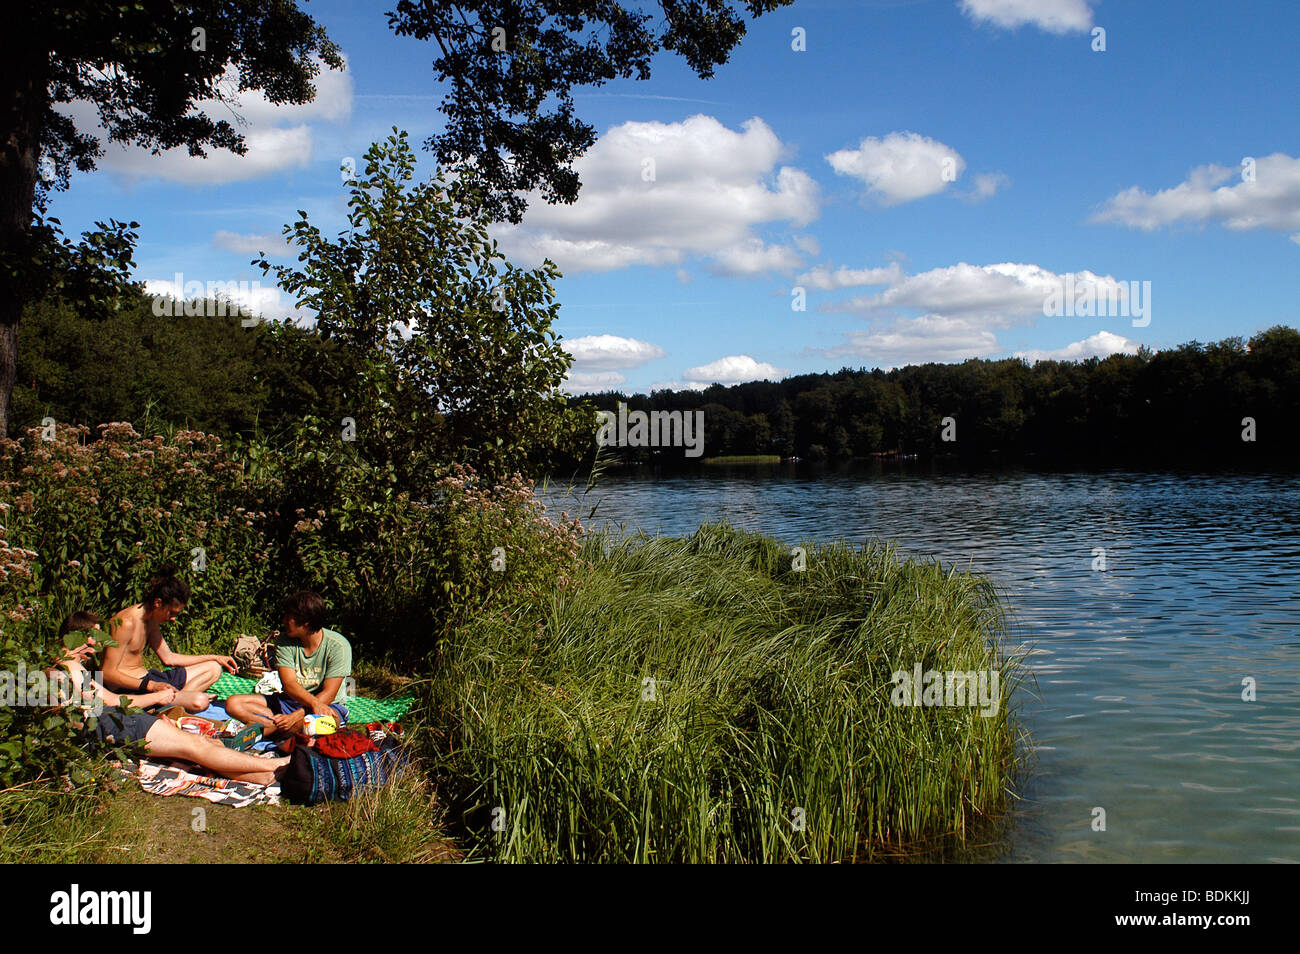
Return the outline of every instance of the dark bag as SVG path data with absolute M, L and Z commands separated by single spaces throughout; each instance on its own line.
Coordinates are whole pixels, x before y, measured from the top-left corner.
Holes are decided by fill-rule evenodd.
M 329 800 L 348 801 L 361 787 L 383 785 L 408 759 L 404 749 L 395 739 L 383 739 L 376 751 L 365 752 L 350 758 L 332 758 L 318 752 L 312 747 L 300 745 L 294 747 L 289 764 L 280 782 L 281 793 L 290 803 L 311 804 Z

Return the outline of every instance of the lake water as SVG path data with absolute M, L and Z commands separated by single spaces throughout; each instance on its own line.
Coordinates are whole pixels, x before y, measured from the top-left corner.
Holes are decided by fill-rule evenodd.
M 992 857 L 1010 862 L 1296 862 L 1300 853 L 1300 478 L 1282 474 L 1062 473 L 940 473 L 921 467 L 814 470 L 804 464 L 680 475 L 641 473 L 609 477 L 586 499 L 601 501 L 594 521 L 672 535 L 690 534 L 701 522 L 719 520 L 774 536 L 792 546 L 802 540 L 892 538 L 907 555 L 931 556 L 991 576 L 1002 588 L 1015 618 L 1008 649 L 1028 643 L 1036 684 L 1015 700 L 1032 742 L 1032 766 L 1005 843 Z M 1105 809 L 1105 831 L 1093 831 L 1095 808 Z M 1254 680 L 1256 701 L 1243 701 L 1245 679 Z M 1094 569 L 1096 548 L 1104 549 L 1106 570 Z M 567 506 L 556 494 L 546 494 L 552 507 Z

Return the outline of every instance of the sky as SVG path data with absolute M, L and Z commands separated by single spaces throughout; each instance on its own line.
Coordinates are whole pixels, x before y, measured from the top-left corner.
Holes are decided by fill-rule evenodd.
M 703 81 L 674 53 L 659 54 L 649 79 L 575 90 L 576 115 L 596 128 L 597 142 L 575 166 L 584 186 L 575 205 L 549 206 L 535 196 L 521 225 L 492 232 L 513 264 L 534 268 L 548 257 L 560 267 L 558 332 L 575 359 L 565 389 L 573 393 L 703 387 L 814 372 L 1007 357 L 1076 359 L 1252 334 L 1277 324 L 1300 326 L 1300 134 L 1299 3 L 1286 0 L 798 0 L 753 21 L 729 62 Z M 321 71 L 314 103 L 279 108 L 252 94 L 240 101 L 250 151 L 243 157 L 211 149 L 206 160 L 109 144 L 96 172 L 78 175 L 50 207 L 70 233 L 110 218 L 140 222 L 136 277 L 152 292 L 169 292 L 175 282 L 250 282 L 246 301 L 271 318 L 311 323 L 250 261 L 261 251 L 291 262 L 280 232 L 302 210 L 329 236 L 345 229 L 347 190 L 339 166 L 399 127 L 417 144 L 444 129 L 430 43 L 392 34 L 382 4 L 331 1 L 300 4 L 345 52 L 346 71 Z M 68 111 L 89 130 L 94 112 L 74 105 Z M 422 152 L 422 175 L 433 172 L 432 155 Z

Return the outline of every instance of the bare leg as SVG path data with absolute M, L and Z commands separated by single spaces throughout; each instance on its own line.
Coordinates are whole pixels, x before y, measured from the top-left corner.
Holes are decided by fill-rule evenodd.
M 177 693 L 175 703 L 182 706 L 191 713 L 200 712 L 210 707 L 213 696 L 205 692 L 194 692 L 186 690 Z
M 185 732 L 161 719 L 150 728 L 145 738 L 150 755 L 188 760 L 232 779 L 266 785 L 277 780 L 279 770 L 288 764 L 289 757 L 266 759 L 219 745 L 205 744 L 205 740 Z
M 185 667 L 187 674 L 187 679 L 184 685 L 184 691 L 199 693 L 211 687 L 218 679 L 222 671 L 220 664 L 212 661 L 196 664 Z
M 224 704 L 229 715 L 247 724 L 257 723 L 262 725 L 268 735 L 278 730 L 264 696 L 257 694 L 244 694 L 229 697 Z

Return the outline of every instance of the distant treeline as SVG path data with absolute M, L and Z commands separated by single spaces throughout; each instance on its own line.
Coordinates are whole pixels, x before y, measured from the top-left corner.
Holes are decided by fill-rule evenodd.
M 1041 459 L 1080 464 L 1300 464 L 1300 331 L 1279 325 L 1249 339 L 1232 338 L 1206 345 L 1194 341 L 1175 349 L 1072 362 L 972 359 L 960 364 L 910 366 L 889 371 L 846 370 L 694 391 L 661 391 L 629 397 L 613 392 L 585 396 L 594 409 L 616 411 L 620 400 L 632 411 L 703 411 L 705 456 L 775 454 L 815 461 L 905 455 L 921 458 L 953 457 L 972 461 Z M 622 459 L 690 462 L 679 449 L 611 448 Z
M 595 410 L 609 410 L 703 412 L 703 457 L 773 454 L 828 461 L 901 454 L 977 461 L 1036 458 L 1080 464 L 1300 464 L 1300 331 L 1278 325 L 1252 337 L 1076 362 L 973 359 L 960 364 L 927 364 L 888 371 L 852 369 L 694 391 L 656 391 L 651 396 L 599 393 L 575 399 Z M 47 415 L 61 422 L 95 424 L 115 420 L 184 426 L 220 435 L 274 433 L 310 411 L 333 420 L 349 414 L 358 371 L 352 356 L 311 331 L 271 322 L 243 328 L 238 316 L 157 318 L 150 297 L 142 292 L 105 321 L 91 320 L 69 307 L 42 303 L 30 308 L 24 320 L 14 401 L 15 426 L 31 427 Z M 621 458 L 698 466 L 701 459 L 678 448 L 607 448 Z

